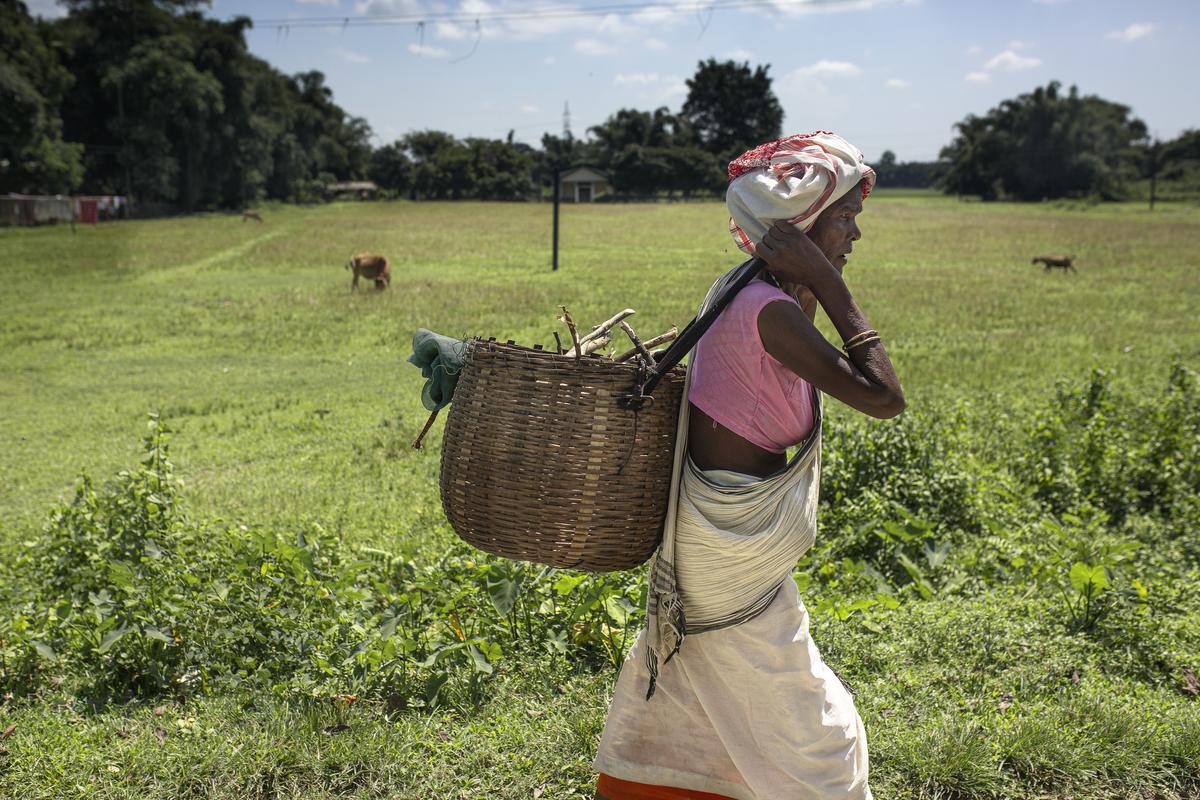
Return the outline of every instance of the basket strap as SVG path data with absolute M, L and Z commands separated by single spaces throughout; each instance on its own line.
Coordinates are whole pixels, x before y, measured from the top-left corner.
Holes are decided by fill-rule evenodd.
M 764 269 L 766 265 L 761 259 L 753 258 L 743 263 L 739 268 L 739 272 L 726 290 L 704 313 L 693 319 L 667 350 L 649 370 L 649 378 L 641 387 L 641 396 L 650 395 L 663 377 L 689 353 L 736 295 Z

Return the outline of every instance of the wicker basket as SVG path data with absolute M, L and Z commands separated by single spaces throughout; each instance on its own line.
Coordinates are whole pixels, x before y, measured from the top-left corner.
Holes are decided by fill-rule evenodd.
M 615 571 L 639 566 L 653 553 L 660 540 L 670 489 L 677 421 L 685 374 L 681 366 L 666 373 L 640 411 L 629 410 L 619 402 L 645 381 L 637 366 L 592 356 L 581 358 L 491 341 L 471 339 L 444 432 L 440 479 L 443 508 L 452 526 L 465 541 L 481 549 L 508 558 L 592 571 Z

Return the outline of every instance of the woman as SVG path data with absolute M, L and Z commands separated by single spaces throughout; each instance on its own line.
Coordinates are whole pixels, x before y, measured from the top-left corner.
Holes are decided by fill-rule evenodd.
M 858 150 L 836 134 L 818 132 L 765 143 L 729 164 L 730 230 L 741 249 L 766 262 L 768 272 L 742 289 L 700 341 L 692 358 L 680 421 L 675 473 L 663 542 L 651 567 L 647 626 L 623 666 L 595 764 L 600 776 L 596 797 L 606 800 L 685 798 L 755 800 L 868 798 L 866 736 L 848 690 L 824 663 L 809 635 L 808 615 L 790 573 L 815 536 L 820 460 L 821 392 L 870 415 L 886 419 L 903 411 L 904 395 L 882 344 L 840 276 L 860 232 L 856 219 L 876 178 Z M 812 322 L 819 302 L 845 343 L 841 352 L 828 343 Z M 714 301 L 740 270 L 733 270 L 714 285 L 702 309 Z M 788 462 L 785 450 L 799 443 L 799 452 Z

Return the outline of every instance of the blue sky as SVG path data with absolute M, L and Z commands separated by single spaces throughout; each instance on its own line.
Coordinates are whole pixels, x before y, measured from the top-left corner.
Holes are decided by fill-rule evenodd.
M 544 131 L 562 132 L 564 102 L 576 137 L 621 107 L 679 109 L 698 61 L 712 57 L 768 65 L 785 112 L 784 133 L 829 128 L 857 144 L 872 161 L 889 148 L 902 160 L 931 160 L 953 136 L 952 123 L 1054 79 L 1129 106 L 1162 139 L 1200 123 L 1200 3 L 1196 0 L 1143 0 L 1137 3 L 1082 0 L 721 0 L 653 3 L 630 0 L 566 0 L 559 2 L 500 0 L 215 0 L 209 13 L 220 18 L 243 14 L 260 21 L 247 37 L 251 50 L 283 71 L 322 70 L 344 109 L 366 118 L 383 143 L 413 130 L 440 129 L 461 136 L 504 137 L 511 128 L 517 139 L 536 144 Z M 316 27 L 287 26 L 264 21 L 308 17 L 350 19 Z M 30 9 L 53 14 L 52 0 L 36 0 Z M 444 22 L 445 14 L 458 14 L 463 22 Z

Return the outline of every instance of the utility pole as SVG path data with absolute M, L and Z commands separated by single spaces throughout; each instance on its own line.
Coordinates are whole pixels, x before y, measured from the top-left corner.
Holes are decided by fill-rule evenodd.
M 559 221 L 560 193 L 560 170 L 556 167 L 553 174 L 554 185 L 553 188 L 553 232 L 552 255 L 552 271 L 557 271 L 558 265 Z
M 1149 210 L 1152 212 L 1154 208 L 1156 197 L 1156 182 L 1159 165 L 1159 157 L 1160 141 L 1156 139 L 1151 143 L 1150 154 L 1150 185 Z

